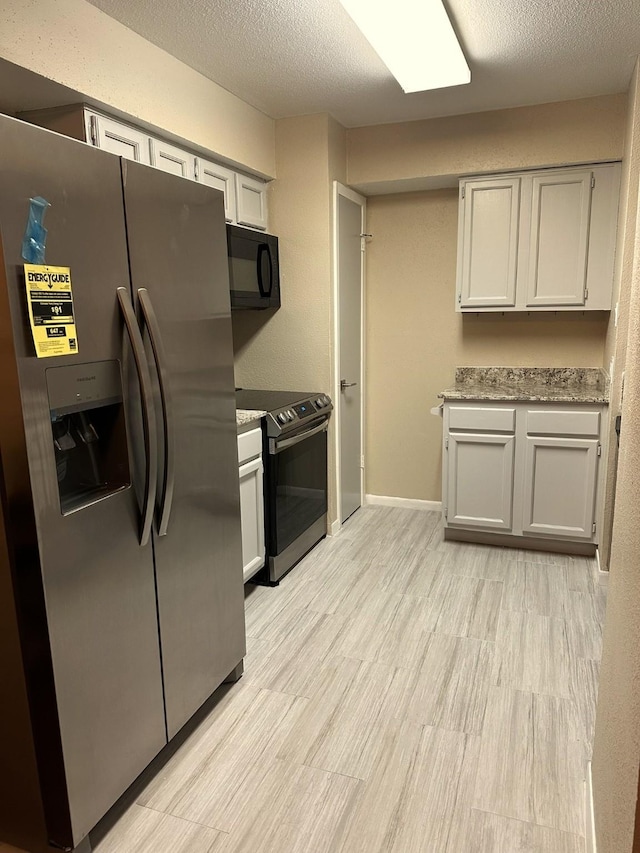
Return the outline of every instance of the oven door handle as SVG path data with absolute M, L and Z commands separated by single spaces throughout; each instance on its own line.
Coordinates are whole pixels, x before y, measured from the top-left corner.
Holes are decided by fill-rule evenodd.
M 269 455 L 275 455 L 323 431 L 327 431 L 329 421 L 325 420 L 321 424 L 302 433 L 287 439 L 271 439 L 269 443 Z

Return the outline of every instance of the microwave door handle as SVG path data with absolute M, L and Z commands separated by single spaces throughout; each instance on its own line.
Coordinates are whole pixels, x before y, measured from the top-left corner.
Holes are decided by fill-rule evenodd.
M 269 250 L 268 244 L 262 243 L 258 246 L 257 263 L 257 268 L 258 284 L 261 297 L 269 297 L 271 293 L 273 281 L 271 256 Z M 268 290 L 265 289 L 262 271 L 262 260 L 265 252 L 267 253 L 267 257 L 269 264 L 269 285 Z
M 117 287 L 117 295 L 124 323 L 131 346 L 141 394 L 142 408 L 142 419 L 145 455 L 145 472 L 144 495 L 140 526 L 139 540 L 141 546 L 145 546 L 149 541 L 153 519 L 155 497 L 157 486 L 157 439 L 151 382 L 142 338 L 127 287 Z
M 166 535 L 172 508 L 175 479 L 175 445 L 173 428 L 173 408 L 166 368 L 167 361 L 157 318 L 148 290 L 140 287 L 137 291 L 141 312 L 142 320 L 148 331 L 157 371 L 159 386 L 164 438 L 164 476 L 157 518 L 158 534 L 162 536 Z

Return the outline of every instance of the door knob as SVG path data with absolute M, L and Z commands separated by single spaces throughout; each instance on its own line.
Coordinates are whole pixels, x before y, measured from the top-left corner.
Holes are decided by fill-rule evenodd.
M 343 391 L 347 388 L 357 386 L 357 382 L 354 382 L 350 383 L 343 379 L 341 379 L 340 384 L 340 390 Z

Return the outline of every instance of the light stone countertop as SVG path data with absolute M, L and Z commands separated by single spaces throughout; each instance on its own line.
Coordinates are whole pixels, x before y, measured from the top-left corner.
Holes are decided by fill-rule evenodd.
M 594 403 L 605 404 L 609 402 L 609 379 L 606 372 L 599 368 L 519 368 L 497 367 L 482 368 L 460 367 L 456 369 L 455 386 L 441 392 L 438 397 L 448 400 L 541 401 L 575 403 Z
M 259 422 L 267 413 L 267 411 L 255 410 L 236 409 L 236 423 L 237 427 L 245 426 L 254 422 L 255 421 Z

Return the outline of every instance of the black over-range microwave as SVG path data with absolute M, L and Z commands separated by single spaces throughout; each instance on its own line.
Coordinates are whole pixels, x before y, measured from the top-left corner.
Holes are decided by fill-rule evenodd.
M 260 309 L 280 307 L 280 294 L 278 240 L 275 236 L 228 224 L 227 229 L 227 238 L 231 305 L 231 309 Z

